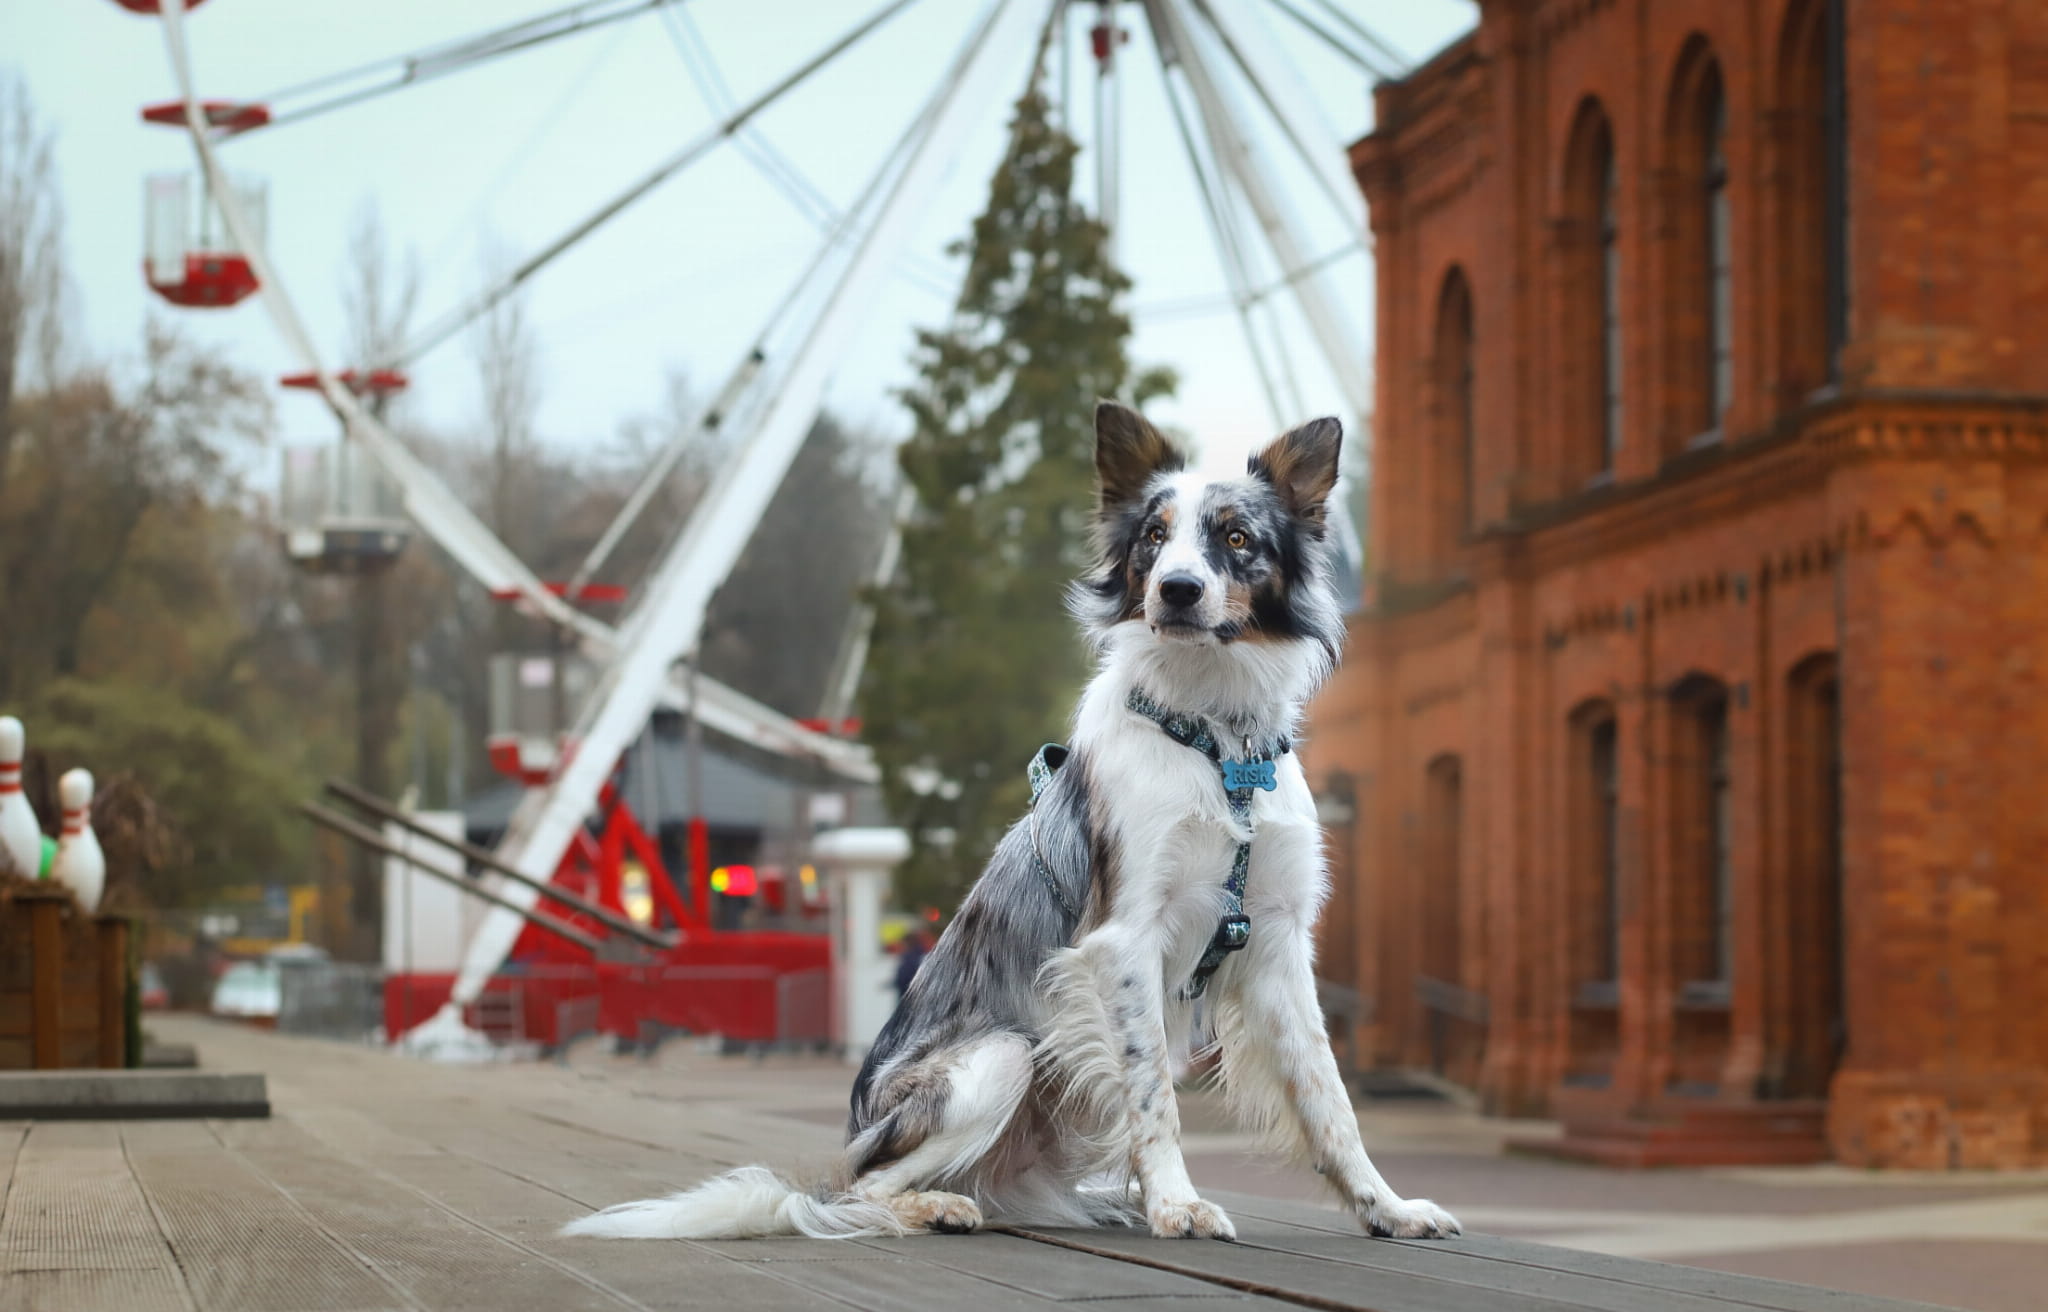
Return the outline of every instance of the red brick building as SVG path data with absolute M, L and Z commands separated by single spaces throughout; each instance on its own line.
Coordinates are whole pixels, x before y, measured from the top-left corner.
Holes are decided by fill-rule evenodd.
M 1562 1117 L 1572 1149 L 1614 1161 L 1840 1159 L 1917 1167 L 2048 1165 L 2048 549 L 2048 5 L 2035 0 L 1482 0 L 1478 30 L 1377 96 L 1377 130 L 1353 149 L 1378 244 L 1378 410 L 1367 596 L 1342 673 L 1315 707 L 1311 780 L 1353 818 L 1333 833 L 1339 888 L 1325 928 L 1323 975 L 1363 999 L 1347 1041 L 1359 1063 L 1435 1068 L 1503 1110 Z

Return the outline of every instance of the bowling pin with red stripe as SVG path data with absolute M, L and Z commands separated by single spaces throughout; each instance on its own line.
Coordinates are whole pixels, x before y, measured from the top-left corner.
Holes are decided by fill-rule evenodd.
M 11 716 L 0 717 L 0 869 L 11 869 L 24 878 L 35 879 L 40 869 L 43 837 L 41 827 L 21 788 L 21 764 L 25 748 L 25 734 L 21 720 Z
M 104 885 L 105 862 L 102 850 L 91 824 L 90 811 L 94 790 L 93 776 L 85 769 L 72 769 L 60 778 L 59 790 L 63 811 L 62 830 L 50 873 L 51 878 L 68 886 L 86 913 L 97 911 Z

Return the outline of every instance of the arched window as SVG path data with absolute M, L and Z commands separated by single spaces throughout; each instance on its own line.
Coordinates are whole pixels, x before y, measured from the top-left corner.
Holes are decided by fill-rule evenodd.
M 1573 436 L 1566 466 L 1573 479 L 1589 479 L 1611 474 L 1622 448 L 1624 428 L 1624 343 L 1621 309 L 1621 232 L 1617 161 L 1610 123 L 1598 100 L 1589 97 L 1579 105 L 1566 155 L 1562 288 L 1566 306 L 1566 427 Z
M 1458 756 L 1446 755 L 1435 758 L 1427 767 L 1424 816 L 1425 844 L 1422 935 L 1420 965 L 1422 974 L 1451 985 L 1462 985 L 1463 963 L 1460 883 L 1462 824 L 1462 767 Z
M 1425 779 L 1421 922 L 1413 990 L 1422 1027 L 1419 1057 L 1438 1074 L 1464 1084 L 1477 1078 L 1489 1015 L 1484 988 L 1477 988 L 1480 958 L 1466 951 L 1468 943 L 1479 943 L 1484 933 L 1483 919 L 1466 917 L 1467 908 L 1479 909 L 1464 896 L 1463 773 L 1459 757 L 1447 754 L 1430 760 Z
M 1731 238 L 1726 149 L 1726 105 L 1717 68 L 1709 67 L 1702 93 L 1701 113 L 1703 128 L 1700 190 L 1703 203 L 1705 292 L 1708 394 L 1707 429 L 1719 430 L 1733 393 L 1733 339 Z
M 1620 294 L 1621 285 L 1617 171 L 1611 139 L 1603 135 L 1599 150 L 1600 202 L 1598 225 L 1600 255 L 1599 278 L 1600 293 L 1601 429 L 1602 470 L 1611 471 L 1619 457 L 1622 437 L 1623 409 L 1623 353 Z
M 1838 354 L 1847 334 L 1845 87 L 1841 67 L 1841 7 L 1837 0 L 1804 0 L 1789 7 L 1779 44 L 1774 131 L 1775 157 L 1771 185 L 1776 207 L 1777 251 L 1772 274 L 1776 282 L 1780 405 L 1799 405 L 1815 389 L 1838 376 Z
M 1841 821 L 1842 817 L 1839 682 L 1836 656 L 1826 652 L 1808 657 L 1793 669 L 1787 683 L 1786 815 L 1790 819 L 1784 895 L 1788 901 L 1789 974 L 1780 991 L 1789 1011 L 1780 1076 L 1772 1092 L 1785 1097 L 1825 1097 L 1835 1070 L 1846 1050 Z
M 1668 381 L 1661 418 L 1666 452 L 1719 435 L 1734 391 L 1733 256 L 1727 110 L 1720 68 L 1703 37 L 1689 40 L 1676 66 L 1668 112 L 1661 204 L 1667 221 L 1662 227 L 1664 338 L 1662 353 Z
M 1582 1003 L 1613 1005 L 1617 998 L 1620 973 L 1621 891 L 1620 862 L 1620 789 L 1617 721 L 1613 704 L 1602 699 L 1581 705 L 1571 716 L 1568 736 L 1572 758 L 1568 768 L 1569 922 L 1573 927 L 1571 973 L 1575 996 Z
M 1673 868 L 1672 925 L 1677 979 L 1681 984 L 1723 995 L 1732 975 L 1733 921 L 1731 856 L 1732 800 L 1728 750 L 1728 696 L 1724 684 L 1696 674 L 1681 682 L 1672 692 L 1672 754 L 1669 786 Z
M 1453 268 L 1446 276 L 1439 299 L 1433 365 L 1435 388 L 1436 438 L 1432 464 L 1437 473 L 1433 504 L 1435 527 L 1433 535 L 1434 558 L 1439 563 L 1448 562 L 1473 521 L 1476 450 L 1474 403 L 1474 318 L 1470 287 L 1461 269 Z

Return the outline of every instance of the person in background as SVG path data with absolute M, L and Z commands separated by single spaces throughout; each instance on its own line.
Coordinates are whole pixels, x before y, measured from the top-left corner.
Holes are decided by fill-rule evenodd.
M 932 943 L 930 929 L 920 926 L 905 935 L 900 950 L 894 985 L 900 1001 L 916 974 Z

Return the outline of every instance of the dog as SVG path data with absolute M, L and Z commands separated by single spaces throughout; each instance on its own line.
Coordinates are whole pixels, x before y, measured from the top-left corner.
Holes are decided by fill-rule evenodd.
M 1458 1221 L 1431 1201 L 1399 1198 L 1370 1161 L 1328 1041 L 1312 972 L 1312 929 L 1328 887 L 1312 796 L 1291 742 L 1305 702 L 1336 666 L 1344 630 L 1326 542 L 1327 503 L 1337 482 L 1342 425 L 1327 417 L 1291 430 L 1249 458 L 1245 476 L 1212 482 L 1186 471 L 1183 455 L 1137 412 L 1107 401 L 1096 408 L 1096 564 L 1070 591 L 1070 606 L 1092 640 L 1099 664 L 1074 717 L 1071 748 L 1048 747 L 1032 764 L 1034 806 L 1006 835 L 870 1050 L 853 1086 L 846 1149 L 835 1180 L 801 1189 L 760 1166 L 742 1167 L 676 1196 L 613 1206 L 567 1226 L 568 1235 L 710 1239 L 795 1234 L 824 1238 L 974 1231 L 986 1218 L 1040 1225 L 1147 1224 L 1156 1237 L 1236 1238 L 1225 1211 L 1198 1196 L 1182 1157 L 1174 1069 L 1189 1053 L 1198 1011 L 1222 1086 L 1238 1118 L 1323 1176 L 1371 1235 L 1440 1238 L 1459 1234 Z

